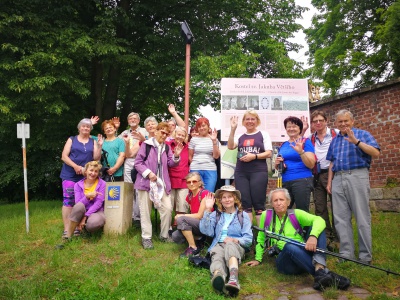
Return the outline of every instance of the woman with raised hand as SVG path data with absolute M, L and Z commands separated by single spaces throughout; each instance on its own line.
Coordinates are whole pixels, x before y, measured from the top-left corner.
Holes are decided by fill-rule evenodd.
M 74 185 L 75 203 L 69 216 L 69 224 L 66 235 L 62 238 L 65 240 L 69 240 L 74 235 L 78 237 L 83 229 L 89 233 L 94 232 L 103 228 L 106 219 L 104 213 L 104 203 L 106 186 L 106 182 L 99 177 L 100 172 L 102 165 L 97 161 L 91 161 L 86 164 L 83 171 L 85 178 L 80 180 Z
M 62 178 L 63 198 L 62 216 L 64 227 L 63 237 L 66 236 L 69 223 L 69 216 L 75 203 L 74 184 L 83 178 L 83 173 L 84 167 L 89 161 L 100 160 L 101 156 L 101 150 L 103 142 L 103 138 L 99 134 L 97 143 L 93 138 L 90 137 L 90 132 L 93 128 L 91 121 L 91 119 L 81 119 L 77 126 L 79 134 L 78 135 L 69 137 L 65 144 L 61 158 L 64 163 L 60 175 L 61 180 Z
M 217 293 L 228 293 L 234 296 L 238 294 L 240 287 L 238 276 L 238 267 L 244 256 L 246 250 L 251 246 L 253 235 L 251 228 L 251 223 L 248 214 L 242 212 L 240 191 L 236 190 L 233 186 L 227 185 L 216 191 L 215 197 L 218 210 L 212 212 L 215 202 L 213 193 L 208 194 L 205 199 L 205 210 L 203 218 L 200 221 L 200 229 L 202 233 L 213 238 L 211 245 L 208 250 L 211 257 L 210 271 L 212 276 L 211 284 Z
M 203 200 L 210 192 L 205 189 L 199 173 L 195 172 L 190 172 L 185 178 L 185 179 L 189 192 L 186 197 L 186 203 L 190 208 L 190 214 L 176 214 L 175 218 L 177 225 L 177 230 L 172 233 L 172 239 L 179 244 L 187 242 L 189 247 L 181 254 L 181 257 L 198 256 L 203 247 L 201 238 L 203 235 L 200 231 L 199 225 L 205 209 L 205 202 Z M 197 236 L 198 240 L 194 240 Z
M 195 171 L 200 174 L 204 183 L 206 189 L 212 192 L 214 191 L 217 180 L 217 168 L 214 160 L 220 157 L 219 142 L 217 139 L 217 129 L 211 130 L 209 120 L 203 117 L 196 120 L 196 128 L 199 134 L 199 135 L 191 138 L 189 145 L 189 154 L 190 170 L 191 172 Z
M 321 217 L 313 215 L 300 209 L 288 210 L 291 201 L 289 193 L 286 189 L 276 189 L 270 192 L 268 199 L 273 208 L 271 212 L 265 211 L 261 216 L 259 227 L 263 230 L 258 232 L 256 249 L 255 260 L 245 263 L 249 266 L 256 266 L 261 264 L 264 252 L 268 249 L 268 255 L 275 258 L 278 272 L 288 275 L 296 275 L 304 273 L 310 273 L 314 278 L 313 289 L 322 290 L 328 287 L 335 286 L 340 289 L 347 289 L 350 284 L 350 280 L 331 271 L 326 268 L 326 255 L 320 252 L 316 252 L 317 248 L 326 250 L 326 245 L 325 222 Z M 296 242 L 305 243 L 305 246 L 276 239 L 271 238 L 267 239 L 264 230 L 289 238 Z M 271 213 L 269 218 L 267 218 L 267 213 Z
M 302 120 L 291 115 L 284 120 L 284 124 L 289 140 L 282 144 L 279 150 L 278 156 L 275 161 L 275 169 L 278 169 L 279 164 L 283 162 L 282 186 L 288 190 L 292 201 L 289 208 L 296 204 L 296 208 L 308 212 L 309 210 L 310 197 L 314 187 L 313 181 L 312 170 L 316 162 L 315 152 L 314 147 L 309 139 L 302 138 L 301 134 L 303 129 L 303 124 Z
M 272 156 L 272 145 L 270 137 L 267 132 L 256 129 L 262 123 L 256 111 L 247 111 L 243 116 L 242 121 L 242 125 L 246 128 L 246 132 L 239 136 L 234 136 L 238 125 L 238 116 L 232 116 L 230 120 L 231 125 L 231 129 L 228 141 L 228 149 L 232 150 L 238 147 L 238 156 L 234 175 L 236 188 L 241 192 L 241 200 L 244 211 L 248 213 L 251 221 L 253 217 L 252 211 L 254 207 L 256 218 L 258 224 L 260 216 L 264 209 L 268 182 L 268 168 L 266 159 Z
M 110 120 L 105 120 L 101 126 L 103 131 L 106 136 L 105 140 L 104 140 L 102 149 L 104 158 L 102 162 L 104 168 L 108 168 L 106 171 L 108 175 L 113 177 L 115 181 L 123 181 L 123 177 L 124 173 L 123 170 L 123 166 L 125 158 L 125 145 L 124 141 L 120 138 L 116 136 L 116 130 L 115 123 Z

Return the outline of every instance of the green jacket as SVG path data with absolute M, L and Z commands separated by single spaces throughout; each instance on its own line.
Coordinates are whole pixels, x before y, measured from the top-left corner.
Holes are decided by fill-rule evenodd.
M 325 221 L 321 217 L 313 215 L 302 210 L 294 209 L 295 215 L 299 223 L 303 228 L 307 226 L 313 226 L 310 234 L 318 238 L 321 233 L 326 227 Z M 300 242 L 305 242 L 303 238 L 300 234 L 296 233 L 295 229 L 291 223 L 289 217 L 288 217 L 284 225 L 284 230 L 283 228 L 282 235 L 284 236 Z M 264 252 L 265 234 L 263 231 L 259 231 L 257 236 L 256 255 L 255 259 L 261 263 Z M 287 242 L 282 241 L 278 241 L 275 239 L 270 239 L 270 245 L 276 245 L 281 251 L 286 243 Z M 279 233 L 281 228 L 281 220 L 275 214 L 275 233 Z M 266 211 L 264 211 L 260 218 L 260 222 L 259 227 L 264 229 L 264 225 L 266 216 Z M 268 230 L 272 232 L 273 222 L 273 218 Z

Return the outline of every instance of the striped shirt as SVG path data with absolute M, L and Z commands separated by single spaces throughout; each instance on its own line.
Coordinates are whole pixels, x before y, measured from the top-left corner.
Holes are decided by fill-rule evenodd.
M 361 150 L 359 147 L 345 139 L 345 136 L 347 139 L 348 135 L 342 135 L 339 131 L 339 134 L 333 139 L 331 143 L 327 154 L 326 159 L 333 162 L 333 172 L 356 169 L 361 168 L 369 168 L 372 160 L 372 157 Z M 355 128 L 351 128 L 356 138 L 362 142 L 380 150 L 379 146 L 374 138 L 369 132 Z
M 192 161 L 190 165 L 190 170 L 217 170 L 214 158 L 213 157 L 213 143 L 210 137 L 193 137 L 190 141 L 189 145 L 189 149 L 194 150 Z M 219 147 L 219 143 L 217 140 L 218 145 Z

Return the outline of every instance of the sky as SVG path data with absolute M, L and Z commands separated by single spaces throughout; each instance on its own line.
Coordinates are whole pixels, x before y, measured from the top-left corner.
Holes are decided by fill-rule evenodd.
M 295 34 L 295 37 L 291 41 L 298 43 L 303 45 L 303 48 L 298 52 L 289 52 L 289 56 L 297 61 L 304 63 L 307 67 L 307 61 L 308 57 L 304 54 L 308 51 L 308 47 L 306 42 L 305 35 L 301 30 Z M 311 21 L 312 17 L 317 11 L 311 4 L 311 0 L 295 0 L 296 4 L 304 7 L 308 7 L 309 9 L 308 11 L 304 12 L 301 19 L 298 19 L 298 22 L 305 28 L 311 27 Z M 203 116 L 207 116 L 210 121 L 211 128 L 220 129 L 221 125 L 220 124 L 220 112 L 217 112 L 209 105 L 206 106 L 199 109 Z

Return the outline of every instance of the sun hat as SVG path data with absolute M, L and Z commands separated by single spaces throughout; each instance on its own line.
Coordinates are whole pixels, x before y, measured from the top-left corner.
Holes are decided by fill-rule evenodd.
M 150 188 L 149 195 L 150 199 L 154 204 L 155 208 L 157 208 L 161 207 L 161 200 L 163 196 L 164 192 L 164 184 L 162 180 L 158 177 L 156 181 L 150 181 Z
M 223 192 L 230 192 L 234 193 L 239 200 L 241 199 L 241 195 L 240 191 L 236 190 L 234 186 L 230 185 L 226 185 L 224 186 L 223 186 L 215 192 L 215 198 L 220 199 Z

